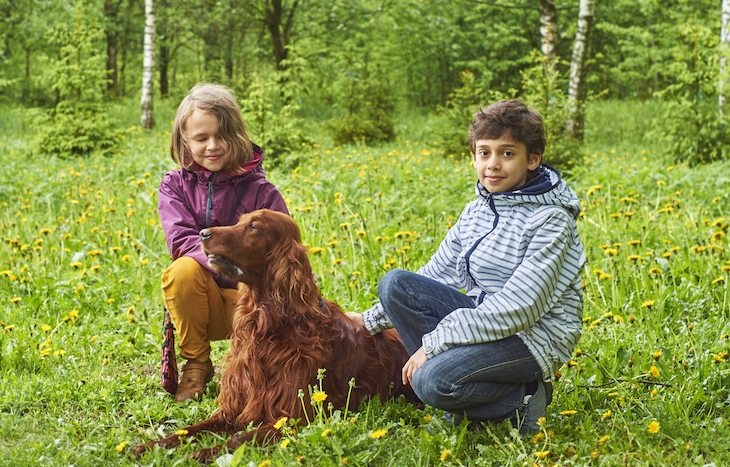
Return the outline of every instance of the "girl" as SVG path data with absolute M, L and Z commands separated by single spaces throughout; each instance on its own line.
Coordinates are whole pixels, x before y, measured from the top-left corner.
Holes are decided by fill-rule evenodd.
M 172 129 L 170 156 L 181 168 L 167 173 L 161 182 L 158 195 L 158 210 L 173 263 L 162 275 L 163 300 L 179 334 L 180 356 L 187 361 L 183 367 L 181 382 L 175 391 L 176 381 L 171 381 L 168 390 L 175 392 L 177 402 L 201 396 L 214 373 L 210 355 L 210 341 L 226 339 L 230 332 L 232 315 L 237 299 L 237 283 L 219 275 L 208 266 L 206 257 L 200 247 L 199 231 L 208 227 L 235 224 L 242 214 L 264 208 L 288 213 L 284 200 L 274 185 L 266 180 L 262 163 L 264 151 L 250 140 L 238 106 L 231 91 L 223 85 L 199 84 L 191 89 L 178 108 Z M 163 344 L 163 385 L 165 381 L 165 344 Z M 168 350 L 174 355 L 171 342 L 167 339 Z
M 475 115 L 469 138 L 477 180 L 475 200 L 468 204 L 429 262 L 415 273 L 393 269 L 380 281 L 378 293 L 381 302 L 361 315 L 350 312 L 347 316 L 373 334 L 395 326 L 411 356 L 402 371 L 404 384 L 409 381 L 421 401 L 447 412 L 446 419 L 458 424 L 465 416 L 476 421 L 512 419 L 522 433 L 537 431 L 552 397 L 551 382 L 559 365 L 569 360 L 581 334 L 582 286 L 580 274 L 586 258 L 575 226 L 580 209 L 578 198 L 554 168 L 542 163 L 545 139 L 541 116 L 518 100 L 497 102 Z

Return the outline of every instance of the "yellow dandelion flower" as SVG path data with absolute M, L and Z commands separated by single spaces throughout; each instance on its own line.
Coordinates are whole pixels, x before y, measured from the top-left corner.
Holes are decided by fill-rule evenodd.
M 652 421 L 648 424 L 647 429 L 647 431 L 652 434 L 655 434 L 659 432 L 660 428 L 660 423 L 656 421 Z
M 607 248 L 604 250 L 604 254 L 611 256 L 614 256 L 618 254 L 618 250 L 614 248 Z
M 441 452 L 440 459 L 442 461 L 444 461 L 448 459 L 451 455 L 451 450 L 447 449 L 445 449 Z
M 607 419 L 611 418 L 612 415 L 611 410 L 607 410 L 609 411 L 603 413 L 602 416 L 603 419 Z
M 642 243 L 641 239 L 636 239 L 638 240 L 631 240 L 627 242 L 627 245 L 634 246 L 642 245 L 640 244 Z
M 423 417 L 426 422 L 427 420 L 427 422 L 431 420 L 432 416 L 429 414 L 428 414 Z
M 724 282 L 725 278 L 722 276 L 717 278 L 712 281 L 712 284 L 715 284 Z
M 312 396 L 312 401 L 320 403 L 326 400 L 327 396 L 326 392 L 320 391 L 315 391 Z
M 332 430 L 328 428 L 323 431 L 322 434 L 323 437 L 327 437 L 331 435 L 332 431 Z
M 288 417 L 282 417 L 274 424 L 274 428 L 276 429 L 280 429 L 285 425 L 288 420 Z
M 726 360 L 725 359 L 722 355 L 723 354 L 716 355 L 718 354 L 712 354 L 714 363 L 722 363 Z
M 655 360 L 659 360 L 659 358 L 664 354 L 661 351 L 657 350 L 652 353 L 652 355 Z
M 10 302 L 15 303 L 19 303 L 17 302 L 21 301 L 21 297 L 14 297 L 10 299 Z
M 280 445 L 280 448 L 283 449 L 287 447 L 290 443 L 290 439 L 284 439 Z
M 319 247 L 316 247 L 309 249 L 309 253 L 312 254 L 317 254 L 322 252 L 323 250 L 324 252 L 324 248 Z
M 271 464 L 272 463 L 271 460 L 267 459 L 265 460 L 259 464 L 258 463 L 258 467 L 269 467 Z
M 175 434 L 179 436 L 184 436 L 188 434 L 188 430 L 182 429 L 175 431 Z
M 87 255 L 92 256 L 102 255 L 100 254 L 103 253 L 99 250 L 89 250 L 91 251 L 87 252 Z
M 641 307 L 642 308 L 651 308 L 655 303 L 655 301 L 653 300 L 648 300 L 650 301 L 646 301 L 642 302 Z
M 657 181 L 657 185 L 659 186 L 663 186 L 667 183 L 662 180 L 658 180 L 660 181 Z
M 561 415 L 568 416 L 570 416 L 575 414 L 578 412 L 575 410 L 566 410 L 561 412 Z
M 611 277 L 611 275 L 606 273 L 601 273 L 599 277 L 600 280 L 609 280 Z
M 52 329 L 51 326 L 48 325 L 44 325 L 40 328 L 45 332 L 47 332 L 51 330 Z
M 550 453 L 550 451 L 539 451 L 534 453 L 534 455 L 539 459 L 545 459 Z
M 386 434 L 387 434 L 387 430 L 383 429 L 379 429 L 369 434 L 370 438 L 377 439 L 379 439 Z
M 655 379 L 659 377 L 660 371 L 656 366 L 651 366 L 649 373 L 651 376 L 651 377 Z
M 68 265 L 74 268 L 78 268 L 82 266 L 83 264 L 80 262 L 73 262 Z
M 117 452 L 121 453 L 129 443 L 128 441 L 124 441 L 120 443 L 115 448 Z
M 610 439 L 610 435 L 606 435 L 602 437 L 601 437 L 598 442 L 599 446 L 601 444 L 603 444 Z

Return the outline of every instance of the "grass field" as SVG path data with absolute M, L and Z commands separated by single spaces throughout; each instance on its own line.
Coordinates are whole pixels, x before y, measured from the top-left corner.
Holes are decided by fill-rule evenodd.
M 506 423 L 472 431 L 444 426 L 436 409 L 421 411 L 398 401 L 384 406 L 375 402 L 364 405 L 357 414 L 330 413 L 324 406 L 313 424 L 269 449 L 246 447 L 219 460 L 220 465 L 479 465 L 602 465 L 607 466 L 730 465 L 730 337 L 728 290 L 730 255 L 727 227 L 730 220 L 730 162 L 694 167 L 667 160 L 656 146 L 641 138 L 647 123 L 637 105 L 608 102 L 592 106 L 585 155 L 571 170 L 568 179 L 584 205 L 579 227 L 588 260 L 583 276 L 585 287 L 584 334 L 573 360 L 563 367 L 542 434 L 521 437 Z M 7 111 L 0 121 L 0 306 L 0 462 L 4 465 L 197 465 L 186 457 L 190 445 L 171 452 L 155 451 L 136 461 L 127 456 L 123 446 L 159 437 L 207 417 L 214 409 L 215 383 L 202 401 L 177 405 L 159 386 L 159 351 L 162 308 L 158 278 L 170 261 L 156 211 L 156 190 L 161 176 L 173 166 L 167 155 L 168 124 L 148 132 L 135 127 L 121 135 L 115 156 L 62 159 L 28 153 L 32 132 L 23 126 L 21 114 Z M 425 119 L 401 125 L 397 142 L 382 146 L 332 146 L 326 137 L 315 136 L 315 145 L 302 147 L 295 167 L 270 169 L 267 176 L 279 187 L 300 227 L 323 292 L 348 310 L 365 311 L 373 302 L 379 278 L 390 268 L 415 269 L 426 262 L 473 194 L 474 175 L 468 159 L 444 157 L 429 133 L 433 123 Z M 215 343 L 213 358 L 220 363 L 228 343 Z M 162 108 L 157 122 L 169 122 L 171 110 Z M 220 443 L 211 435 L 204 445 Z

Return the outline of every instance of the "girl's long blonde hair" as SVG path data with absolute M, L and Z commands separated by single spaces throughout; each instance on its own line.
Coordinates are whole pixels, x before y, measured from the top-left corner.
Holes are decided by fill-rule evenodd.
M 253 150 L 246 126 L 242 118 L 240 109 L 231 90 L 225 86 L 216 84 L 200 83 L 192 88 L 179 106 L 172 127 L 170 150 L 171 158 L 182 168 L 189 169 L 195 165 L 189 143 L 189 138 L 186 132 L 186 125 L 189 118 L 196 109 L 209 113 L 217 119 L 221 136 L 227 144 L 230 156 L 228 166 L 223 169 L 235 173 L 240 172 L 240 167 L 247 162 L 253 160 Z

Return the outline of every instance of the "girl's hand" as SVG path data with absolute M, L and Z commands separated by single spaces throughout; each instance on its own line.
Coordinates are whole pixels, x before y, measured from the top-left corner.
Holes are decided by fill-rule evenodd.
M 424 364 L 428 360 L 422 347 L 420 347 L 410 358 L 403 367 L 402 372 L 402 380 L 403 384 L 412 384 L 412 379 L 414 374 L 418 368 Z
M 364 322 L 363 318 L 361 314 L 356 312 L 346 312 L 345 314 L 347 318 L 348 318 L 355 324 L 359 326 L 364 327 Z

